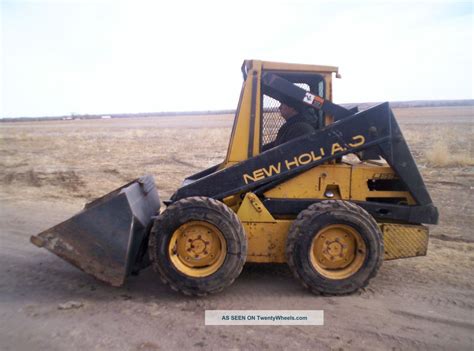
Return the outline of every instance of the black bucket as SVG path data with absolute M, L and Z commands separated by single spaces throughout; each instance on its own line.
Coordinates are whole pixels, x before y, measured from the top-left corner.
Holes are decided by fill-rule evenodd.
M 156 186 L 152 176 L 143 176 L 115 190 L 108 194 L 85 205 L 84 209 L 69 219 L 32 237 L 31 242 L 37 246 L 45 248 L 87 273 L 114 286 L 120 286 L 124 283 L 125 279 L 134 269 L 135 265 L 148 237 L 148 230 L 155 215 L 159 212 L 160 202 Z

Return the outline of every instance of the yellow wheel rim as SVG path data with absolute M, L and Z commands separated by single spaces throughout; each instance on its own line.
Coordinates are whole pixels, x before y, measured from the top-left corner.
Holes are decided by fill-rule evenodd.
M 187 276 L 196 277 L 203 277 L 208 276 L 214 273 L 221 267 L 224 262 L 226 254 L 226 243 L 223 235 L 217 227 L 209 223 L 202 221 L 190 221 L 180 226 L 173 234 L 168 247 L 170 260 L 176 269 Z
M 331 279 L 344 279 L 353 275 L 362 267 L 367 253 L 366 245 L 360 234 L 353 228 L 349 226 L 340 224 L 335 224 L 326 227 L 320 230 L 313 239 L 310 251 L 310 259 L 313 266 L 316 271 L 325 277 Z

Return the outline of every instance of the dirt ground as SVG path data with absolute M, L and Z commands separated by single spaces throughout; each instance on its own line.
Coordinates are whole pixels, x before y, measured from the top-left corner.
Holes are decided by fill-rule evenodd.
M 440 213 L 440 224 L 432 227 L 428 255 L 424 257 L 386 262 L 367 288 L 350 296 L 326 297 L 311 295 L 296 282 L 285 265 L 248 265 L 233 285 L 222 293 L 204 298 L 190 298 L 175 293 L 162 284 L 150 268 L 129 279 L 124 287 L 114 288 L 104 285 L 48 252 L 30 244 L 29 237 L 67 218 L 82 208 L 84 203 L 146 173 L 155 175 L 162 199 L 169 197 L 184 177 L 221 161 L 225 154 L 233 116 L 192 116 L 131 119 L 90 120 L 20 123 L 0 123 L 0 350 L 173 350 L 188 349 L 277 350 L 290 349 L 345 350 L 349 349 L 390 350 L 424 349 L 435 350 L 472 350 L 474 341 L 474 220 L 473 212 L 474 166 L 473 160 L 474 112 L 472 107 L 398 109 L 394 111 Z M 323 309 L 325 314 L 325 326 L 289 326 L 204 326 L 205 309 Z M 71 300 L 77 304 L 65 307 Z

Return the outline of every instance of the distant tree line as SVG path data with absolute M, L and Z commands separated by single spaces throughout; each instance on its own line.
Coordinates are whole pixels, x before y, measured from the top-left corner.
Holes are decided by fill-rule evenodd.
M 87 119 L 120 118 L 158 117 L 173 116 L 211 115 L 234 114 L 235 109 L 227 109 L 225 110 L 186 111 L 149 112 L 137 113 L 96 114 L 75 114 L 60 116 L 26 117 L 10 117 L 0 118 L 0 122 L 15 122 L 22 121 L 26 122 L 35 121 L 68 120 Z M 389 103 L 392 108 L 406 108 L 429 107 L 440 107 L 463 106 L 474 106 L 474 99 L 464 99 L 462 100 L 425 100 L 403 101 L 395 101 Z M 343 106 L 349 108 L 356 106 L 363 110 L 378 103 L 376 102 L 365 102 L 363 103 L 352 103 L 340 104 Z

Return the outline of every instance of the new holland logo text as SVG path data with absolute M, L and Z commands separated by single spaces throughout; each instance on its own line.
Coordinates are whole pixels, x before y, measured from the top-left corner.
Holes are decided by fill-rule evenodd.
M 250 174 L 243 174 L 243 178 L 246 184 L 264 179 L 264 178 L 279 174 L 283 171 L 285 171 L 320 160 L 327 154 L 332 155 L 348 150 L 338 143 L 333 143 L 330 148 L 330 150 L 325 150 L 322 146 L 319 150 L 306 152 L 292 158 L 261 168 L 255 170 Z M 352 136 L 352 142 L 347 144 L 351 147 L 359 147 L 365 143 L 365 138 L 361 135 Z M 329 151 L 329 153 L 325 152 Z

